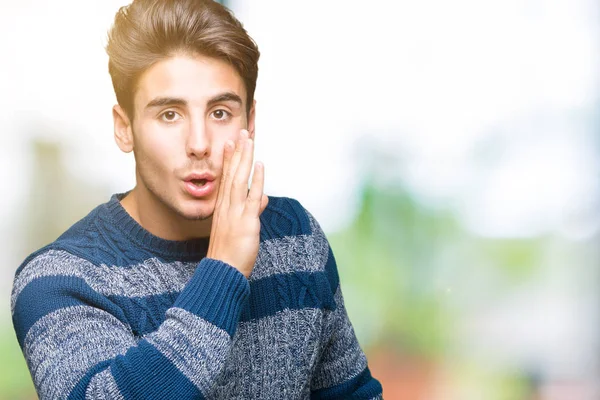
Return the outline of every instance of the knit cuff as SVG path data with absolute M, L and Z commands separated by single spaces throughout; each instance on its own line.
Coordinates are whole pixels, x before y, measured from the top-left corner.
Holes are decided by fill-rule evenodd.
M 204 258 L 199 264 L 192 278 L 172 306 L 184 309 L 196 315 L 226 331 L 233 337 L 242 311 L 247 304 L 250 292 L 249 282 L 239 271 L 222 261 L 209 258 Z

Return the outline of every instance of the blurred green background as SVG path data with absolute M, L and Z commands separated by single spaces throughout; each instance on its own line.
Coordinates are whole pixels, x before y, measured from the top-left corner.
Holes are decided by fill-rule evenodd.
M 268 194 L 298 198 L 319 220 L 331 243 L 338 265 L 347 308 L 374 375 L 383 383 L 385 399 L 513 400 L 600 399 L 599 249 L 600 223 L 600 120 L 598 4 L 582 0 L 567 2 L 542 1 L 374 2 L 367 4 L 315 1 L 276 3 L 227 1 L 259 45 L 262 53 L 257 94 L 257 157 L 266 163 Z M 0 100 L 3 108 L 0 165 L 5 186 L 1 219 L 3 302 L 0 312 L 0 399 L 35 399 L 32 383 L 12 329 L 9 304 L 13 273 L 28 253 L 49 242 L 114 192 L 128 190 L 133 183 L 133 159 L 119 153 L 112 140 L 110 108 L 114 102 L 102 47 L 104 35 L 117 8 L 127 1 L 86 2 L 62 1 L 51 6 L 40 0 L 29 4 L 0 2 L 0 49 L 11 55 L 0 73 L 0 92 L 13 95 Z M 30 32 L 20 23 L 26 19 L 39 28 Z M 39 56 L 58 61 L 41 65 Z

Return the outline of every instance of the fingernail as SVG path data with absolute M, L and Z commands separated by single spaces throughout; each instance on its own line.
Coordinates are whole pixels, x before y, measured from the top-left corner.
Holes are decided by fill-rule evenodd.
M 243 129 L 241 132 L 242 137 L 244 138 L 248 138 L 249 135 L 247 130 Z

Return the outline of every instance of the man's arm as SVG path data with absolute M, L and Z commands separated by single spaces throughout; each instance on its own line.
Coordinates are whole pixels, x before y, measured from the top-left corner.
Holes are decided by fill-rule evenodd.
M 335 310 L 329 311 L 325 318 L 327 341 L 311 381 L 311 399 L 382 399 L 382 385 L 372 376 L 368 367 L 367 360 L 359 344 L 345 307 L 336 262 L 330 246 L 328 258 L 325 268 L 328 278 L 333 289 L 336 306 Z
M 91 288 L 91 279 L 74 276 L 68 272 L 77 270 L 76 262 L 87 263 L 65 252 L 52 251 L 37 256 L 25 266 L 15 280 L 14 291 L 13 320 L 16 332 L 40 399 L 131 398 L 172 398 L 176 396 L 181 399 L 201 398 L 209 394 L 213 382 L 223 366 L 241 313 L 249 294 L 249 284 L 240 272 L 220 261 L 205 258 L 200 262 L 193 277 L 167 312 L 165 320 L 159 329 L 138 341 L 127 324 L 121 310 L 104 295 Z M 65 275 L 38 275 L 44 270 L 65 270 Z

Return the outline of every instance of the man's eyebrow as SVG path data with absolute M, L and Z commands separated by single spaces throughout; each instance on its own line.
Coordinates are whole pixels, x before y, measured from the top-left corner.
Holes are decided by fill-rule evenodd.
M 188 105 L 188 103 L 185 99 L 181 98 L 173 97 L 157 97 L 149 102 L 144 108 L 147 109 L 156 107 L 171 106 L 182 106 L 184 107 Z M 210 107 L 216 104 L 224 102 L 233 102 L 237 103 L 241 106 L 243 102 L 240 96 L 233 92 L 226 92 L 217 95 L 212 98 L 207 102 L 207 106 Z
M 157 97 L 149 102 L 144 108 L 147 109 L 155 107 L 170 106 L 187 106 L 187 101 L 181 98 L 169 97 Z
M 233 92 L 224 92 L 226 93 L 219 94 L 212 98 L 207 102 L 207 106 L 210 107 L 215 104 L 223 102 L 234 102 L 238 103 L 241 107 L 242 103 L 242 100 L 240 96 Z

